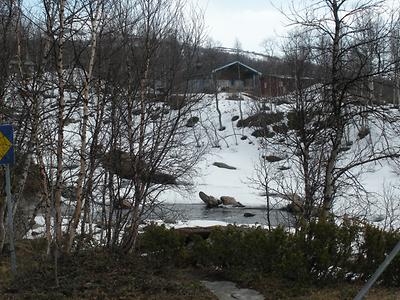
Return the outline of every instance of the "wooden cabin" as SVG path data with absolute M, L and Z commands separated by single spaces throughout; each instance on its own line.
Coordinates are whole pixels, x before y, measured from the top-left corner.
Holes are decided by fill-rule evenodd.
M 244 92 L 251 93 L 256 95 L 260 95 L 260 80 L 262 73 L 238 61 L 235 61 L 220 67 L 212 70 L 212 79 L 218 91 L 232 92 Z

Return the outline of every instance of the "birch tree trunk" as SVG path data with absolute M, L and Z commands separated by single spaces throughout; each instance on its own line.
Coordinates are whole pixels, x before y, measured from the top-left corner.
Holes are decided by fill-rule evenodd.
M 62 223 L 61 200 L 63 185 L 63 158 L 64 136 L 64 124 L 65 94 L 64 64 L 64 32 L 65 20 L 64 16 L 65 0 L 60 0 L 58 4 L 58 15 L 59 29 L 55 47 L 56 55 L 56 69 L 58 81 L 57 83 L 58 95 L 57 137 L 56 160 L 56 180 L 54 194 L 55 221 L 56 241 L 56 247 L 58 248 L 62 243 Z
M 98 32 L 98 20 L 101 9 L 101 5 L 100 1 L 94 1 L 95 9 L 94 16 L 90 16 L 91 22 L 91 42 L 90 57 L 88 67 L 87 75 L 85 78 L 83 85 L 83 97 L 82 106 L 83 116 L 81 128 L 80 163 L 79 173 L 77 182 L 76 195 L 76 204 L 71 222 L 68 231 L 68 237 L 66 243 L 66 252 L 70 252 L 72 247 L 76 232 L 77 227 L 81 218 L 82 204 L 83 184 L 86 173 L 86 159 L 87 137 L 87 127 L 89 116 L 89 97 L 90 99 L 89 91 L 92 79 L 93 70 L 95 61 Z

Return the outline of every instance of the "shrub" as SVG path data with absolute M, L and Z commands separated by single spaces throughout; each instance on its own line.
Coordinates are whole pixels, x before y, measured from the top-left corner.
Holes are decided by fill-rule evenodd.
M 172 229 L 168 229 L 164 226 L 151 225 L 146 227 L 144 233 L 140 237 L 140 249 L 143 254 L 144 252 L 149 261 L 157 267 L 164 266 L 170 264 L 179 264 L 183 262 L 185 258 L 185 237 Z
M 272 138 L 276 135 L 275 134 L 274 132 L 271 132 L 266 128 L 262 129 L 256 129 L 251 135 L 257 138 L 263 137 L 266 138 Z
M 243 252 L 243 230 L 235 226 L 229 225 L 225 228 L 218 228 L 213 231 L 210 235 L 209 239 L 211 245 L 209 253 L 209 258 L 212 265 L 223 268 L 229 268 L 233 267 L 242 266 L 246 259 L 244 259 L 247 255 Z
M 280 124 L 276 124 L 272 125 L 272 129 L 275 130 L 273 131 L 279 134 L 285 134 L 287 133 L 289 129 L 287 125 L 283 123 L 278 123 Z
M 309 224 L 304 246 L 306 247 L 305 252 L 307 255 L 307 260 L 310 264 L 309 268 L 313 278 L 313 280 L 321 282 L 342 279 L 344 279 L 345 275 L 350 268 L 349 264 L 352 254 L 352 244 L 355 240 L 358 232 L 357 228 L 353 226 L 347 226 L 339 227 L 333 222 L 327 221 L 325 222 L 313 222 Z
M 295 233 L 290 233 L 279 227 L 271 231 L 261 228 L 249 229 L 230 225 L 214 229 L 206 240 L 195 234 L 187 245 L 183 236 L 174 230 L 169 230 L 162 226 L 149 226 L 141 237 L 141 251 L 147 253 L 148 260 L 157 266 L 167 266 L 172 263 L 176 264 L 189 263 L 194 265 L 215 268 L 225 273 L 248 272 L 255 274 L 268 274 L 281 278 L 299 283 L 311 283 L 324 284 L 335 281 L 342 282 L 351 277 L 363 280 L 368 279 L 383 261 L 385 257 L 394 247 L 399 240 L 400 236 L 399 232 L 389 232 L 370 226 L 363 227 L 347 222 L 340 226 L 329 220 L 322 222 L 309 222 Z M 391 263 L 380 279 L 383 284 L 399 286 L 400 282 L 400 254 Z
M 167 104 L 169 105 L 172 110 L 178 110 L 183 108 L 187 103 L 187 98 L 183 96 L 179 95 L 170 95 L 166 100 Z
M 299 236 L 295 235 L 288 235 L 286 244 L 282 249 L 282 253 L 280 259 L 274 267 L 274 273 L 280 277 L 294 281 L 299 282 L 306 282 L 310 281 L 310 276 L 309 269 L 307 263 L 307 258 L 303 247 L 300 246 L 299 241 Z
M 198 235 L 194 235 L 192 238 L 192 243 L 190 247 L 190 260 L 191 264 L 196 265 L 198 265 L 206 267 L 211 265 L 210 254 L 210 249 L 211 247 L 209 242 L 205 239 Z
M 376 270 L 386 257 L 392 250 L 400 239 L 400 233 L 392 231 L 388 232 L 370 225 L 365 226 L 364 238 L 359 248 L 358 259 L 354 267 L 364 280 L 368 279 Z M 380 277 L 381 282 L 386 285 L 400 286 L 400 255 L 397 255 Z
M 292 130 L 298 130 L 302 128 L 302 123 L 301 114 L 295 111 L 291 111 L 287 113 L 288 124 L 288 128 Z

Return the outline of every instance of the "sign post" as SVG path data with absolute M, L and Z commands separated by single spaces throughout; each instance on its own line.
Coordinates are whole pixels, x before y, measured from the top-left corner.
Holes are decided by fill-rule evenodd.
M 9 238 L 10 249 L 11 259 L 11 269 L 13 274 L 16 275 L 16 256 L 14 238 L 13 211 L 13 207 L 11 191 L 11 183 L 10 164 L 14 163 L 13 131 L 13 127 L 10 125 L 0 125 L 0 165 L 5 165 L 5 190 L 6 194 L 7 214 L 7 218 Z

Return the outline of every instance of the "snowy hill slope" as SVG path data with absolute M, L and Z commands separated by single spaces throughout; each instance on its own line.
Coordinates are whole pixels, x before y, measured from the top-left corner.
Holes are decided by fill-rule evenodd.
M 233 94 L 221 93 L 218 96 L 222 124 L 225 130 L 219 130 L 219 120 L 216 106 L 215 95 L 204 95 L 198 104 L 193 110 L 192 116 L 199 118 L 199 122 L 192 127 L 185 129 L 186 134 L 193 135 L 187 139 L 192 140 L 191 148 L 197 143 L 203 149 L 207 149 L 206 154 L 196 166 L 196 176 L 191 177 L 191 182 L 183 188 L 170 187 L 161 192 L 158 200 L 167 203 L 199 204 L 203 202 L 198 195 L 200 191 L 218 198 L 222 196 L 230 196 L 248 207 L 257 207 L 266 205 L 265 192 L 254 181 L 256 174 L 256 168 L 262 155 L 280 155 L 284 160 L 270 164 L 272 171 L 285 167 L 280 173 L 287 186 L 296 186 L 296 177 L 298 173 L 293 168 L 294 164 L 293 157 L 289 157 L 282 149 L 266 149 L 260 146 L 261 140 L 251 135 L 256 128 L 236 127 L 242 110 L 243 119 L 256 112 L 256 108 L 260 103 L 243 94 L 241 102 Z M 340 216 L 347 214 L 365 217 L 370 220 L 381 220 L 384 227 L 388 221 L 388 215 L 395 216 L 400 215 L 400 207 L 397 200 L 399 182 L 398 177 L 394 172 L 395 166 L 386 161 L 376 162 L 355 170 L 363 174 L 358 179 L 363 185 L 365 189 L 362 196 L 349 200 L 348 195 L 338 197 L 334 207 L 335 214 Z M 66 139 L 65 154 L 71 156 L 70 164 L 77 165 L 76 154 L 79 143 L 79 120 L 82 114 L 76 110 L 71 116 L 71 120 L 78 120 L 67 125 L 65 129 Z M 358 128 L 354 128 L 348 133 L 350 139 L 354 142 L 344 154 L 345 160 L 351 160 L 353 150 L 362 148 L 365 143 L 379 140 L 381 127 L 373 124 L 377 120 L 372 120 L 370 125 L 371 133 L 369 137 L 363 140 L 357 140 Z M 277 208 L 290 203 L 280 197 L 271 197 L 271 204 Z M 290 107 L 286 104 L 272 106 L 273 112 L 287 112 Z M 215 162 L 224 163 L 236 169 L 220 168 L 214 165 Z M 285 193 L 296 193 L 301 194 L 301 186 L 297 190 L 281 191 Z M 109 131 L 109 123 L 104 123 L 104 132 Z M 394 139 L 390 143 L 400 143 L 400 139 Z M 272 182 L 272 191 L 277 189 Z M 390 110 L 394 114 L 398 114 L 397 110 Z
M 261 193 L 250 186 L 250 179 L 253 175 L 254 165 L 259 159 L 259 145 L 257 139 L 251 135 L 252 130 L 248 128 L 237 128 L 236 121 L 232 121 L 232 118 L 240 115 L 238 100 L 227 100 L 228 94 L 219 94 L 219 105 L 222 115 L 222 125 L 227 128 L 222 131 L 218 130 L 219 126 L 218 115 L 215 105 L 214 96 L 210 95 L 207 100 L 212 104 L 202 111 L 200 117 L 202 128 L 196 128 L 196 130 L 206 130 L 207 134 L 203 136 L 202 143 L 209 143 L 210 148 L 209 152 L 199 164 L 197 167 L 199 176 L 194 179 L 194 186 L 191 192 L 181 194 L 169 191 L 164 193 L 162 197 L 168 202 L 187 203 L 200 203 L 202 202 L 198 195 L 199 190 L 219 198 L 221 196 L 230 196 L 234 197 L 244 205 L 261 205 L 265 204 L 265 199 L 259 195 Z M 253 108 L 253 100 L 245 96 L 242 102 L 243 115 L 247 116 Z M 214 162 L 222 162 L 237 169 L 235 170 L 220 168 L 213 165 Z M 247 139 L 240 139 L 245 136 Z
M 258 189 L 252 180 L 255 176 L 255 167 L 263 153 L 259 140 L 250 134 L 255 130 L 251 128 L 237 128 L 237 121 L 232 121 L 233 117 L 240 115 L 239 100 L 229 100 L 230 95 L 223 93 L 218 95 L 220 108 L 222 113 L 222 124 L 226 129 L 218 132 L 219 124 L 214 96 L 209 94 L 206 98 L 210 105 L 201 111 L 200 119 L 203 126 L 196 125 L 195 131 L 205 130 L 209 132 L 201 139 L 202 143 L 211 143 L 209 152 L 197 167 L 198 171 L 198 177 L 194 178 L 194 184 L 191 190 L 184 193 L 178 193 L 170 190 L 163 193 L 161 199 L 169 203 L 201 203 L 198 193 L 202 191 L 215 197 L 226 196 L 232 196 L 246 206 L 256 206 L 265 205 L 266 199 L 262 195 L 262 190 Z M 379 220 L 385 223 L 385 217 L 390 206 L 394 214 L 400 213 L 400 208 L 394 203 L 389 203 L 397 194 L 396 188 L 399 184 L 398 177 L 394 172 L 395 166 L 386 160 L 378 163 L 372 163 L 355 171 L 363 173 L 359 179 L 365 189 L 364 197 L 350 200 L 346 197 L 338 198 L 333 211 L 338 215 L 347 214 L 361 216 L 373 221 Z M 244 119 L 253 112 L 257 103 L 248 97 L 244 96 L 241 103 Z M 379 127 L 371 125 L 371 140 L 378 140 L 380 135 Z M 220 168 L 213 165 L 214 162 L 222 162 L 236 168 L 235 170 Z M 291 159 L 287 158 L 275 164 L 277 167 L 284 166 L 292 167 Z M 352 156 L 354 147 L 362 147 L 364 141 L 360 141 L 344 155 L 350 160 Z M 290 182 L 295 173 L 289 170 L 282 172 Z M 284 205 L 281 198 L 272 198 L 272 204 Z M 288 107 L 283 105 L 272 108 L 276 111 L 287 111 Z M 353 140 L 357 139 L 357 127 L 349 134 Z M 247 139 L 240 139 L 243 135 Z M 397 144 L 399 141 L 390 141 Z

